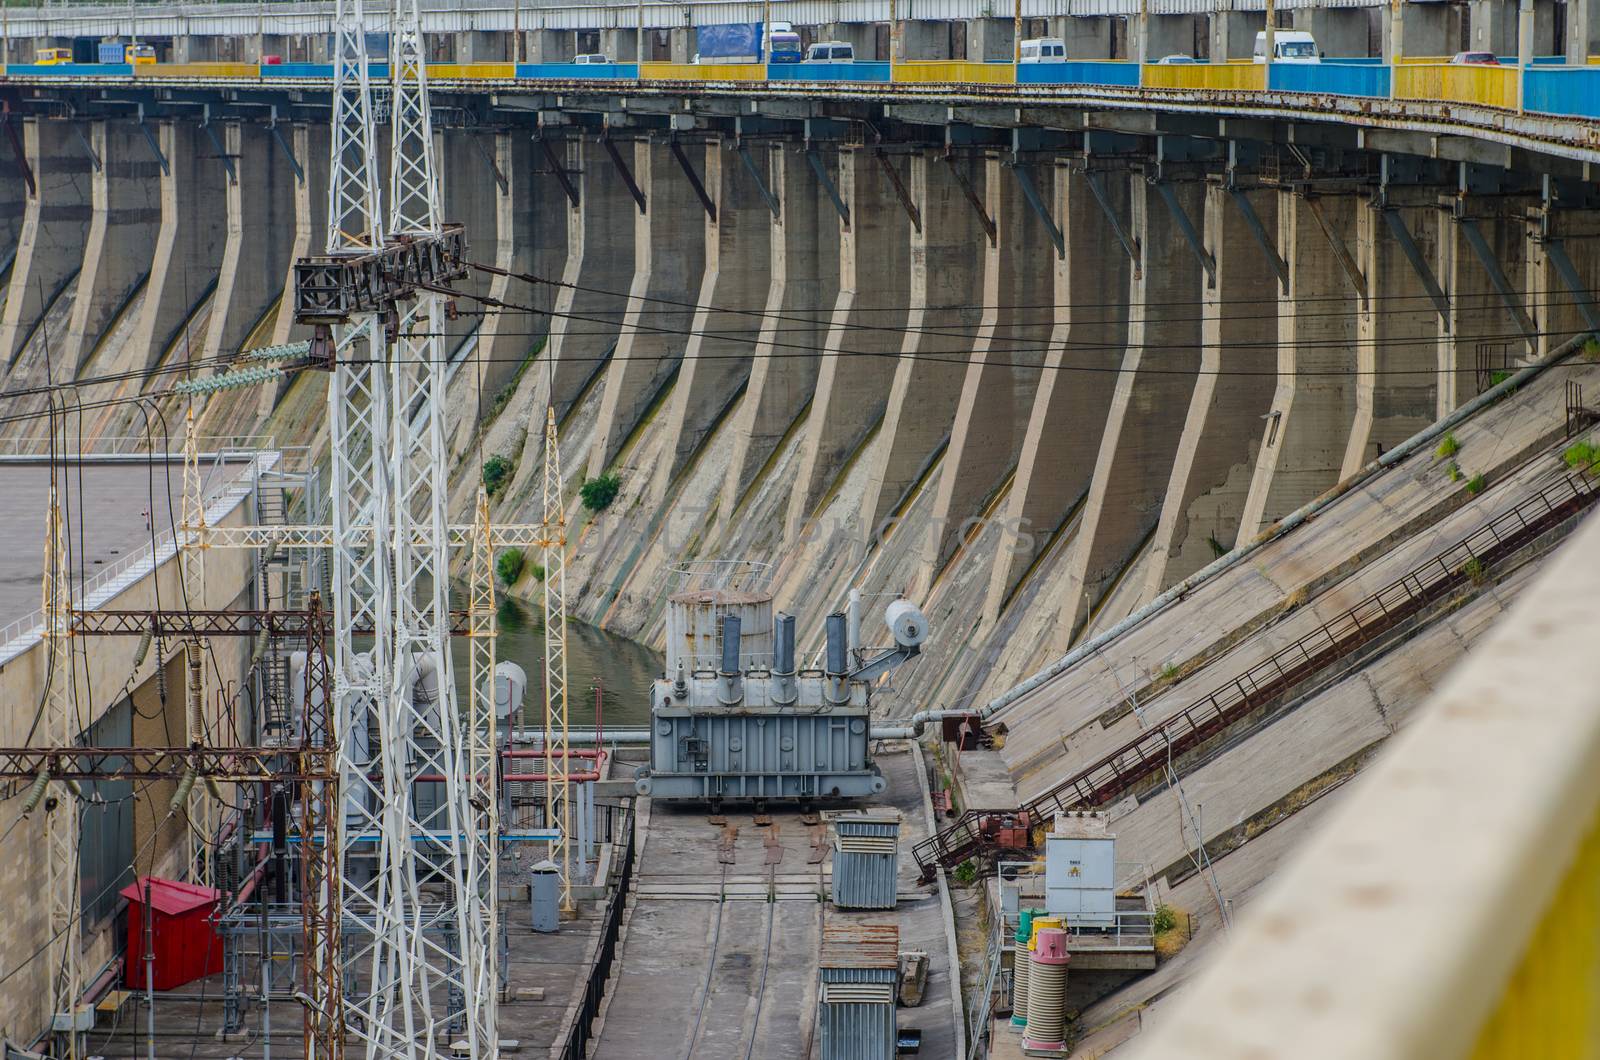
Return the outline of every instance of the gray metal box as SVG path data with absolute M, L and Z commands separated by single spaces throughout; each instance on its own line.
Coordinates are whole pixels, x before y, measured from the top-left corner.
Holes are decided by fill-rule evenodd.
M 535 865 L 530 870 L 530 900 L 532 928 L 536 932 L 551 933 L 559 931 L 560 869 L 553 861 L 546 860 Z
M 897 899 L 899 812 L 891 810 L 871 810 L 837 817 L 833 822 L 834 836 L 832 863 L 832 897 L 835 907 L 842 909 L 893 909 Z

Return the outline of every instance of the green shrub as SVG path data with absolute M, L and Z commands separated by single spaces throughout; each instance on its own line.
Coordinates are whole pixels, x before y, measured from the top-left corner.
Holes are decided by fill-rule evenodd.
M 496 572 L 500 580 L 507 586 L 514 585 L 523 572 L 525 561 L 523 550 L 516 548 L 508 548 L 500 553 L 496 560 Z
M 1512 377 L 1514 372 L 1508 369 L 1503 369 L 1492 372 L 1489 378 L 1491 387 L 1496 386 Z
M 1165 903 L 1159 903 L 1155 909 L 1152 921 L 1153 933 L 1157 935 L 1163 934 L 1177 928 L 1177 915 L 1175 910 L 1169 905 Z
M 490 496 L 494 496 L 510 479 L 515 469 L 515 465 L 509 460 L 503 456 L 496 454 L 484 461 L 482 468 L 482 478 L 485 489 Z
M 546 570 L 544 566 L 540 564 L 532 564 L 528 570 L 537 581 L 542 582 L 546 580 Z
M 1453 433 L 1447 433 L 1436 448 L 1436 458 L 1441 459 L 1448 459 L 1460 451 L 1461 446 Z
M 1592 474 L 1600 464 L 1600 447 L 1588 441 L 1578 441 L 1569 446 L 1563 453 L 1563 460 L 1571 470 Z
M 1586 359 L 1590 361 L 1595 361 L 1600 360 L 1600 338 L 1592 337 L 1585 342 L 1583 349 L 1583 354 Z
M 1482 584 L 1485 579 L 1486 571 L 1484 563 L 1477 556 L 1471 556 L 1465 561 L 1460 569 L 1460 573 L 1467 577 L 1474 585 Z
M 583 506 L 592 512 L 600 512 L 610 506 L 620 491 L 620 477 L 614 473 L 605 473 L 595 478 L 584 481 L 579 491 Z
M 956 866 L 956 883 L 970 884 L 978 878 L 978 867 L 970 858 Z
M 1483 491 L 1486 487 L 1486 480 L 1483 474 L 1479 473 L 1467 480 L 1464 487 L 1468 494 L 1474 496 Z
M 1177 679 L 1179 675 L 1179 668 L 1175 663 L 1168 662 L 1162 666 L 1158 674 L 1158 680 L 1162 682 L 1171 682 Z
M 1463 473 L 1457 463 L 1452 462 L 1447 469 L 1447 476 L 1450 482 L 1457 482 L 1462 479 Z

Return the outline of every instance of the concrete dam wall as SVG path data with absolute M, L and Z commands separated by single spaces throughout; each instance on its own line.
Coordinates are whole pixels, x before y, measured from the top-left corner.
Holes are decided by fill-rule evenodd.
M 1599 213 L 1560 177 L 1326 143 L 1278 144 L 1270 124 L 1241 139 L 1060 130 L 1056 118 L 1012 129 L 810 118 L 674 122 L 670 114 L 571 114 L 569 124 L 476 117 L 438 132 L 447 216 L 466 225 L 471 259 L 509 272 L 468 277 L 449 336 L 457 512 L 466 517 L 485 459 L 502 456 L 515 470 L 493 499 L 497 521 L 537 522 L 544 408 L 560 416 L 572 549 L 569 589 L 582 618 L 659 647 L 667 595 L 692 581 L 770 588 L 815 648 L 821 620 L 855 586 L 878 604 L 899 593 L 923 603 L 935 630 L 924 657 L 895 676 L 891 712 L 978 703 L 1266 528 L 1528 360 L 1583 328 L 1582 290 L 1600 285 Z M 293 258 L 324 246 L 327 128 L 312 121 L 27 119 L 19 122 L 33 181 L 0 185 L 0 261 L 10 261 L 0 333 L 10 391 L 76 378 L 84 444 L 156 447 L 176 443 L 186 404 L 161 392 L 183 374 L 216 372 L 244 349 L 300 337 L 283 300 Z M 198 407 L 202 434 L 324 446 L 326 378 L 308 370 L 280 385 L 217 394 Z M 47 396 L 14 397 L 0 428 L 21 444 L 43 444 Z M 618 497 L 600 513 L 578 504 L 580 481 L 616 474 Z M 537 599 L 532 573 L 510 591 Z

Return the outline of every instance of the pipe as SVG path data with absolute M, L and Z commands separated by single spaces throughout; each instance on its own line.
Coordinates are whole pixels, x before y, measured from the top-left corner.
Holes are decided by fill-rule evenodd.
M 1364 466 L 1357 472 L 1287 516 L 1245 546 L 1238 547 L 1173 586 L 1106 631 L 1090 639 L 990 701 L 975 713 L 983 721 L 1050 681 L 1148 619 L 1189 594 L 1208 580 L 1238 565 L 1267 544 L 1297 528 L 1382 471 L 1422 449 L 1465 420 L 1578 351 L 1591 336 L 1587 332 L 1568 340 L 1540 361 L 1521 370 Z M 872 729 L 872 737 L 912 739 L 920 736 L 928 723 L 945 717 L 972 715 L 970 710 L 935 709 L 916 712 L 905 725 Z

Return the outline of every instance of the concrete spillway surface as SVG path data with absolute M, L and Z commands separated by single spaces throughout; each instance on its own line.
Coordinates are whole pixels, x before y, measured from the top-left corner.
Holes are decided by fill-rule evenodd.
M 98 575 L 149 549 L 153 535 L 159 539 L 181 517 L 183 468 L 181 458 L 92 457 L 70 459 L 59 473 L 58 488 L 76 593 L 86 578 L 93 587 Z M 0 560 L 0 614 L 12 619 L 28 614 L 41 607 L 40 589 L 45 551 L 45 517 L 50 481 L 50 467 L 47 458 L 0 456 L 0 491 L 8 500 L 0 510 L 0 538 L 9 544 Z M 202 493 L 233 480 L 248 465 L 243 461 L 222 463 L 202 462 Z
M 938 896 L 914 886 L 915 866 L 901 855 L 898 908 L 889 911 L 843 914 L 820 901 L 829 893 L 830 851 L 826 822 L 808 826 L 798 812 L 774 810 L 767 825 L 748 814 L 727 813 L 724 825 L 709 822 L 704 808 L 676 808 L 640 800 L 642 840 L 634 903 L 624 927 L 624 939 L 597 1030 L 596 1060 L 709 1057 L 803 1060 L 817 1055 L 818 958 L 823 918 L 899 924 L 901 950 L 925 950 L 932 962 L 922 1005 L 898 1010 L 899 1027 L 922 1030 L 924 1056 L 947 1057 L 957 1053 L 946 922 Z M 927 834 L 928 824 L 914 755 L 904 750 L 877 758 L 890 786 L 880 802 L 902 810 L 901 851 Z M 821 841 L 822 860 L 812 861 L 813 842 Z

